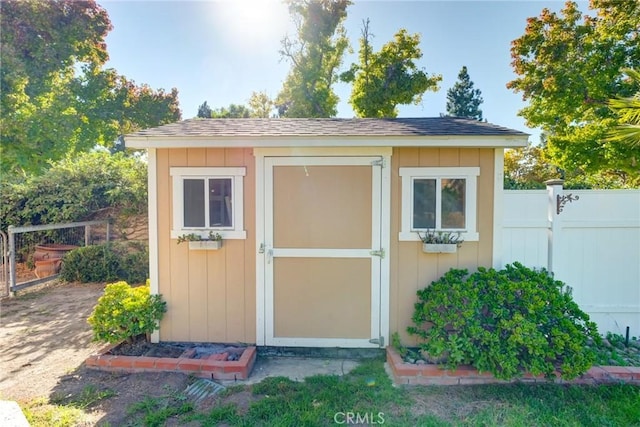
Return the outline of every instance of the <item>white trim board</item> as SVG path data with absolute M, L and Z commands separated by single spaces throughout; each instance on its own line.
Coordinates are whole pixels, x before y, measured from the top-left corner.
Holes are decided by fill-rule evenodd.
M 503 187 L 504 175 L 504 149 L 496 148 L 494 154 L 494 181 L 493 216 L 493 233 L 492 266 L 496 269 L 501 269 L 503 266 L 503 233 L 504 197 L 504 191 Z
M 157 154 L 155 149 L 148 149 L 148 223 L 149 245 L 149 270 L 150 292 L 153 296 L 159 294 L 159 273 L 158 222 L 157 187 Z M 160 338 L 159 328 L 151 333 L 151 343 L 158 343 Z

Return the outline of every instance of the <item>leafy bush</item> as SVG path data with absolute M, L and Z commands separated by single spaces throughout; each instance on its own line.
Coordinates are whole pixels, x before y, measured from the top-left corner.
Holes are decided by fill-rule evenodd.
M 80 221 L 91 218 L 94 213 L 109 207 L 119 209 L 123 215 L 145 214 L 147 201 L 147 164 L 139 158 L 124 155 L 123 153 L 113 154 L 106 152 L 92 152 L 90 153 L 78 153 L 69 158 L 53 164 L 51 168 L 41 176 L 20 177 L 5 177 L 0 184 L 0 196 L 3 202 L 0 206 L 0 229 L 5 230 L 8 225 L 33 225 Z
M 118 280 L 123 280 L 133 283 L 143 283 L 148 276 L 148 252 L 145 246 L 137 244 L 128 245 L 122 244 L 105 244 L 78 248 L 68 253 L 64 258 L 61 273 L 61 278 L 66 281 L 91 282 L 106 282 Z
M 142 286 L 132 287 L 125 282 L 121 281 L 106 286 L 103 296 L 99 298 L 98 302 L 87 322 L 92 326 L 94 341 L 105 341 L 111 343 L 115 343 L 125 340 L 130 341 L 139 334 L 149 334 L 156 329 L 166 310 L 166 304 L 160 295 L 151 295 L 148 283 Z
M 408 332 L 421 338 L 420 348 L 433 357 L 447 356 L 449 366 L 453 368 L 460 364 L 471 364 L 481 371 L 488 371 L 498 378 L 509 379 L 526 372 L 552 377 L 557 370 L 564 378 L 573 378 L 587 371 L 595 360 L 595 354 L 587 345 L 589 339 L 600 342 L 596 326 L 572 299 L 570 291 L 562 282 L 553 279 L 545 270 L 537 271 L 528 269 L 517 262 L 499 271 L 481 268 L 470 276 L 467 270 L 452 269 L 430 286 L 419 291 L 413 319 L 414 326 L 408 327 Z

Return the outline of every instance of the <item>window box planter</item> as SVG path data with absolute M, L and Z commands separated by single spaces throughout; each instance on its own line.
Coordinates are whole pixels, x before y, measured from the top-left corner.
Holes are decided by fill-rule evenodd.
M 456 253 L 458 245 L 454 243 L 453 244 L 433 243 L 423 243 L 423 253 Z
M 218 240 L 203 240 L 199 241 L 188 241 L 190 251 L 191 250 L 219 250 L 222 246 L 222 241 Z

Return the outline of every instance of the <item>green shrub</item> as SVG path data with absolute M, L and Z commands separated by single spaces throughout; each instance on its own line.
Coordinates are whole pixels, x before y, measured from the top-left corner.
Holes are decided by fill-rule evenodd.
M 94 214 L 107 208 L 114 208 L 126 217 L 145 213 L 147 208 L 147 165 L 143 160 L 120 153 L 115 154 L 99 151 L 87 153 L 77 153 L 70 157 L 55 163 L 44 174 L 26 177 L 6 176 L 0 182 L 0 229 L 6 230 L 7 226 L 34 225 L 81 221 L 92 219 Z
M 148 247 L 144 244 L 137 242 L 131 242 L 127 245 L 115 245 L 116 251 L 120 253 L 120 261 L 119 278 L 129 283 L 144 283 L 149 276 L 149 256 Z
M 118 280 L 122 280 L 132 283 L 143 283 L 148 276 L 148 253 L 146 246 L 138 244 L 112 244 L 96 245 L 78 248 L 68 253 L 64 258 L 61 273 L 61 278 L 66 281 L 91 282 L 106 282 Z
M 116 252 L 112 250 L 111 245 L 96 245 L 78 248 L 68 253 L 64 258 L 61 273 L 61 278 L 66 281 L 91 282 L 101 282 L 114 281 L 119 279 L 120 262 L 120 257 Z
M 562 282 L 553 279 L 545 270 L 537 271 L 528 269 L 517 262 L 499 271 L 481 268 L 470 276 L 467 270 L 452 269 L 428 287 L 418 291 L 418 300 L 413 317 L 414 326 L 408 327 L 408 332 L 421 338 L 420 348 L 434 357 L 447 356 L 449 366 L 453 368 L 460 364 L 471 364 L 481 371 L 488 371 L 498 378 L 509 379 L 526 372 L 552 377 L 557 370 L 564 378 L 573 378 L 587 371 L 595 360 L 595 353 L 586 346 L 589 340 L 600 341 L 596 326 L 572 299 L 570 291 Z
M 88 319 L 88 323 L 92 326 L 94 340 L 115 343 L 125 340 L 132 341 L 133 337 L 142 334 L 149 334 L 157 328 L 158 324 L 166 310 L 166 304 L 159 295 L 150 295 L 150 289 L 149 284 L 132 288 L 124 281 L 106 285 L 104 293 L 99 299 L 92 313 Z

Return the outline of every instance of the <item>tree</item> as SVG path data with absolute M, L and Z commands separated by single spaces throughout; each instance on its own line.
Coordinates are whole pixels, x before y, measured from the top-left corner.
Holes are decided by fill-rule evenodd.
M 282 41 L 281 56 L 291 62 L 291 68 L 276 101 L 280 117 L 331 117 L 337 115 L 337 104 L 339 100 L 332 87 L 338 77 L 338 69 L 341 64 L 343 55 L 348 46 L 348 41 L 342 23 L 346 16 L 346 9 L 351 0 L 287 0 L 289 11 L 296 28 L 296 39 L 286 36 Z
M 105 38 L 111 27 L 106 11 L 92 0 L 86 1 L 61 0 L 44 2 L 40 1 L 8 1 L 0 2 L 2 66 L 0 70 L 0 105 L 2 112 L 0 119 L 0 170 L 4 174 L 42 173 L 51 163 L 71 153 L 86 151 L 98 145 L 112 148 L 117 145 L 119 135 L 142 127 L 153 126 L 177 120 L 180 116 L 176 89 L 170 92 L 156 91 L 145 85 L 137 86 L 111 69 L 102 69 L 108 57 Z
M 205 102 L 199 106 L 198 109 L 197 117 L 202 118 L 211 118 L 212 116 L 212 111 L 210 107 L 208 106 L 207 101 L 203 101 Z
M 504 188 L 511 189 L 544 189 L 546 180 L 562 177 L 561 171 L 549 162 L 545 155 L 545 145 L 529 145 L 522 148 L 506 150 L 504 156 Z
M 605 138 L 617 121 L 614 113 L 608 106 L 608 99 L 629 97 L 640 89 L 640 83 L 624 78 L 623 69 L 640 67 L 640 44 L 638 38 L 640 23 L 640 4 L 635 0 L 590 0 L 590 8 L 596 15 L 583 17 L 575 2 L 568 1 L 559 15 L 544 8 L 539 17 L 528 18 L 525 34 L 511 43 L 512 66 L 518 77 L 506 85 L 521 94 L 528 105 L 519 112 L 531 127 L 541 127 L 548 136 L 548 153 L 553 161 L 567 171 L 579 174 L 596 174 L 600 172 L 615 174 L 628 183 L 640 180 L 640 169 L 637 164 L 640 157 L 640 147 Z
M 640 90 L 634 96 L 625 98 L 614 98 L 609 101 L 609 107 L 617 114 L 619 124 L 610 131 L 609 136 L 610 140 L 628 144 L 636 147 L 640 146 Z M 624 71 L 631 79 L 640 84 L 640 72 L 636 70 L 628 69 Z
M 359 64 L 353 64 L 348 72 L 342 74 L 341 80 L 354 83 L 349 101 L 358 117 L 397 117 L 397 104 L 417 104 L 421 102 L 422 96 L 427 90 L 438 91 L 438 83 L 443 78 L 439 75 L 428 75 L 416 66 L 415 61 L 422 57 L 422 53 L 419 47 L 420 41 L 419 34 L 409 35 L 405 29 L 399 30 L 395 35 L 393 40 L 385 44 L 379 52 L 373 52 L 370 39 L 373 35 L 369 31 L 369 19 L 363 23 L 362 35 L 360 39 Z
M 264 92 L 257 92 L 253 91 L 248 101 L 249 108 L 251 117 L 262 118 L 267 118 L 271 117 L 271 113 L 274 107 L 274 101 Z
M 223 107 L 216 109 L 212 110 L 211 117 L 214 118 L 248 118 L 251 116 L 251 112 L 246 106 L 238 104 L 230 104 L 228 108 Z
M 483 102 L 480 89 L 474 89 L 474 84 L 467 71 L 467 67 L 464 65 L 458 75 L 458 80 L 447 92 L 447 101 L 446 108 L 449 115 L 459 117 L 470 118 L 482 121 L 482 111 L 479 107 Z

